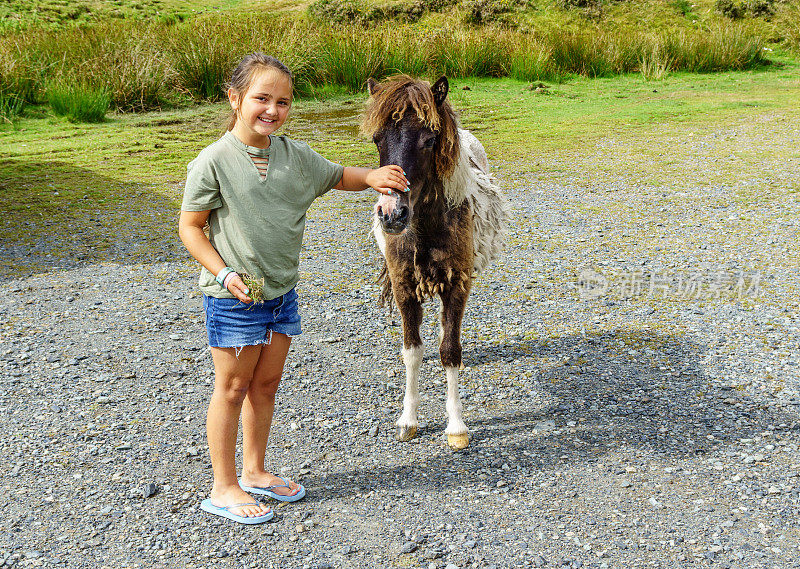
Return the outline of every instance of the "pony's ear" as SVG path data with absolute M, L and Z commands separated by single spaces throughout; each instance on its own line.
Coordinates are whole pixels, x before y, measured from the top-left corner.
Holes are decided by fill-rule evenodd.
M 446 76 L 441 76 L 433 85 L 431 88 L 433 93 L 435 104 L 440 107 L 444 102 L 448 93 L 449 89 L 449 84 Z
M 374 95 L 378 90 L 380 84 L 371 77 L 367 80 L 367 86 L 368 92 L 370 96 Z

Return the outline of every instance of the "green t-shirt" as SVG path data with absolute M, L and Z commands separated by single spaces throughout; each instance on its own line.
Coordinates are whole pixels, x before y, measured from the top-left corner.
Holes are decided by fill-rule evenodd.
M 219 140 L 207 147 L 189 164 L 182 206 L 185 211 L 209 211 L 210 241 L 227 265 L 238 272 L 265 279 L 264 299 L 273 299 L 291 290 L 299 279 L 299 258 L 307 211 L 313 201 L 336 185 L 342 177 L 343 167 L 325 159 L 304 143 L 281 136 L 270 136 L 271 143 L 268 150 L 247 146 L 228 130 Z M 216 282 L 214 275 L 202 267 L 199 282 L 203 294 L 219 298 L 234 298 L 231 294 Z M 262 179 L 248 152 L 269 157 L 266 179 Z

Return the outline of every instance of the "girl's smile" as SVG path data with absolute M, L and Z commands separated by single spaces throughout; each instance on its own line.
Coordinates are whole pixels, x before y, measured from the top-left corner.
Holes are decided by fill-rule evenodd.
M 257 73 L 246 93 L 241 94 L 232 89 L 228 91 L 229 100 L 232 107 L 236 112 L 237 119 L 232 131 L 237 138 L 247 145 L 266 149 L 270 144 L 269 135 L 278 130 L 284 123 L 288 116 L 292 100 L 292 83 L 289 77 L 277 70 L 267 69 Z

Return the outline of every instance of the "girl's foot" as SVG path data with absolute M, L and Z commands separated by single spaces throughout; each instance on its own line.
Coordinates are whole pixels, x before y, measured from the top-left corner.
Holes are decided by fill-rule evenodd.
M 244 517 L 257 517 L 262 516 L 270 512 L 271 508 L 263 504 L 258 503 L 238 486 L 221 489 L 212 489 L 209 497 L 213 505 L 219 507 L 227 507 L 236 504 L 246 504 L 241 506 L 230 508 L 228 511 L 233 514 Z
M 269 488 L 270 492 L 281 496 L 289 497 L 296 496 L 302 487 L 298 484 L 288 479 L 278 477 L 266 471 L 255 473 L 243 473 L 240 482 L 242 486 L 254 488 Z

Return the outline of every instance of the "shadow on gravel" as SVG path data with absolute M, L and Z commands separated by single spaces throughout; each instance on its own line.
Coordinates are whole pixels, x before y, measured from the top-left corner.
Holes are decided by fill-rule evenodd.
M 335 489 L 316 492 L 320 499 L 351 493 L 352 484 L 361 489 L 422 490 L 443 487 L 484 485 L 493 489 L 501 478 L 512 487 L 525 487 L 525 474 L 516 474 L 517 465 L 525 470 L 553 470 L 562 465 L 592 463 L 621 448 L 632 448 L 668 463 L 723 449 L 728 443 L 753 437 L 768 429 L 779 432 L 798 429 L 798 413 L 746 397 L 741 391 L 710 381 L 699 365 L 702 347 L 677 337 L 617 330 L 594 336 L 573 336 L 551 339 L 545 342 L 522 340 L 500 345 L 478 345 L 465 354 L 465 363 L 480 374 L 481 364 L 496 361 L 515 362 L 519 372 L 534 371 L 534 379 L 511 379 L 491 392 L 483 412 L 471 412 L 466 419 L 473 433 L 470 449 L 456 454 L 427 442 L 431 434 L 440 434 L 446 425 L 443 417 L 429 423 L 420 446 L 432 449 L 424 464 L 354 471 L 331 475 L 324 480 L 308 480 L 314 484 Z M 484 483 L 476 479 L 477 470 L 486 468 L 493 473 Z M 496 397 L 502 390 L 507 396 L 501 404 Z M 506 463 L 514 466 L 506 473 L 499 469 Z
M 0 163 L 0 277 L 20 276 L 111 261 L 125 264 L 157 261 L 162 256 L 164 261 L 182 252 L 176 234 L 178 205 L 150 186 L 128 183 L 62 162 L 11 159 Z

